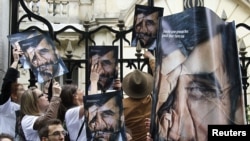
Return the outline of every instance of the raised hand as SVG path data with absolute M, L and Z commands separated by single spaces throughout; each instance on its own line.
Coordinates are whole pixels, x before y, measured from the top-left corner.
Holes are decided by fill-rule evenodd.
M 99 80 L 99 77 L 103 70 L 102 69 L 100 65 L 99 66 L 97 62 L 95 65 L 94 63 L 91 67 L 91 71 L 90 78 L 91 82 L 97 81 L 96 82 Z
M 61 87 L 58 82 L 54 82 L 53 85 L 53 89 L 52 90 L 53 96 L 60 96 L 61 92 Z
M 14 47 L 12 51 L 14 61 L 13 62 L 11 66 L 11 67 L 16 69 L 20 58 L 20 55 L 24 54 L 23 53 L 21 50 L 16 47 Z
M 115 79 L 115 81 L 113 83 L 113 89 L 117 90 L 121 90 L 122 84 L 120 80 L 121 79 Z
M 97 84 L 99 79 L 100 74 L 103 72 L 103 68 L 102 70 L 101 65 L 100 66 L 98 62 L 94 64 L 92 64 L 91 69 L 90 79 L 91 83 L 90 92 L 88 93 L 93 94 L 97 94 L 98 92 L 98 88 Z

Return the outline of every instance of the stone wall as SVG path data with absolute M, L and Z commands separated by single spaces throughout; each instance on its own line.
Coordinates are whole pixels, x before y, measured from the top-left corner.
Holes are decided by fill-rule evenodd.
M 9 7 L 10 1 L 8 0 L 5 1 L 1 0 L 0 3 L 0 18 L 1 16 L 0 25 L 0 86 L 2 86 L 2 81 L 6 71 L 8 67 L 8 63 L 9 61 L 8 56 L 10 55 L 5 55 L 9 53 L 8 47 L 8 43 L 7 36 L 9 32 Z

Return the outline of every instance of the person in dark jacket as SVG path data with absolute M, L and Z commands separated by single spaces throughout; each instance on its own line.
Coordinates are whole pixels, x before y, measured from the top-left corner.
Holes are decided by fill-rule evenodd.
M 17 83 L 17 78 L 19 77 L 19 73 L 17 69 L 18 64 L 19 60 L 19 57 L 22 53 L 22 51 L 17 49 L 18 48 L 13 48 L 13 56 L 14 60 L 10 67 L 7 71 L 3 80 L 3 81 L 0 98 L 0 133 L 5 133 L 10 135 L 14 137 L 15 136 L 16 116 L 16 111 L 20 110 L 20 105 L 16 103 L 11 101 L 11 88 L 14 83 Z M 19 93 L 19 96 L 17 97 L 21 97 L 21 93 L 17 92 Z

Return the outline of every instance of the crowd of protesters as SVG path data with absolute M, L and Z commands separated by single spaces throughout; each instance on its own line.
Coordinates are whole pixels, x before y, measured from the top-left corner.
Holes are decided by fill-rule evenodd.
M 17 81 L 19 76 L 18 65 L 20 57 L 23 53 L 20 49 L 13 48 L 12 53 L 14 60 L 4 76 L 0 98 L 0 139 L 4 139 L 12 141 L 64 141 L 83 141 L 87 140 L 86 131 L 86 125 L 84 125 L 85 117 L 83 99 L 85 93 L 74 84 L 60 84 L 54 80 L 44 83 L 44 89 L 40 89 L 37 87 L 30 87 L 25 91 L 24 86 Z M 146 140 L 149 129 L 149 120 L 151 112 L 151 94 L 153 86 L 153 78 L 151 74 L 143 72 L 139 70 L 136 70 L 125 76 L 123 84 L 115 82 L 117 87 L 123 88 L 128 97 L 124 99 L 123 103 L 125 120 L 126 136 L 127 140 L 135 141 Z M 91 76 L 90 74 L 91 88 L 88 94 L 94 94 L 98 93 L 97 88 L 99 77 L 102 72 L 101 66 L 96 64 L 91 67 Z M 151 58 L 150 53 L 146 52 L 144 57 Z M 142 88 L 140 92 L 134 90 L 139 87 Z M 129 83 L 133 83 L 133 87 L 128 84 Z M 51 90 L 51 94 L 49 94 L 49 87 Z M 146 90 L 142 89 L 146 87 L 148 88 Z M 135 105 L 135 107 L 130 105 Z

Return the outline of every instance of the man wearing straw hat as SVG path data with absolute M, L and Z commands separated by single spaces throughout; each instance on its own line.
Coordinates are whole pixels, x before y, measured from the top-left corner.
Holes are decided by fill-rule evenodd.
M 153 89 L 153 77 L 149 73 L 143 72 L 139 70 L 133 70 L 135 71 L 131 72 L 125 76 L 122 83 L 122 87 L 124 91 L 129 97 L 124 99 L 123 102 L 124 109 L 125 123 L 126 129 L 127 127 L 130 131 L 131 129 L 132 137 L 133 141 L 139 141 L 146 140 L 147 131 L 148 132 L 149 132 L 145 125 L 145 120 L 146 118 L 150 118 L 151 112 L 151 104 L 152 100 L 151 97 L 151 93 Z

